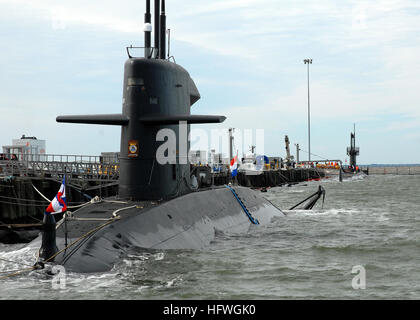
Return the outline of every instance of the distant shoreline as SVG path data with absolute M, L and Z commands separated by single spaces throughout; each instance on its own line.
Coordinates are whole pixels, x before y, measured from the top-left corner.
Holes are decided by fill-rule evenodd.
M 360 166 L 367 167 L 419 167 L 420 165 L 420 164 L 359 164 Z

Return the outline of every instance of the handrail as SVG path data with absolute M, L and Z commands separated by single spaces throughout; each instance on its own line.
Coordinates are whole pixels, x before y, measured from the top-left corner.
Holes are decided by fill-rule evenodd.
M 91 180 L 116 180 L 119 176 L 119 162 L 117 158 L 110 159 L 106 156 L 63 155 L 36 154 L 26 155 L 19 154 L 18 159 L 12 160 L 0 160 L 0 176 L 43 176 L 60 177 L 65 174 L 70 174 Z M 109 159 L 108 161 L 104 161 L 104 158 Z
M 35 162 L 39 161 L 52 162 L 64 162 L 87 163 L 118 163 L 115 161 L 103 161 L 104 158 L 111 158 L 105 155 L 104 156 L 92 155 L 78 155 L 66 154 L 68 155 L 60 154 L 17 154 L 17 159 L 13 160 L 10 155 L 5 155 L 9 158 L 5 159 L 0 158 L 0 161 L 5 161 L 10 160 L 15 161 L 15 160 L 23 162 Z
M 131 46 L 126 47 L 127 54 L 130 59 L 135 58 L 137 57 L 130 54 L 130 49 L 143 49 L 144 51 L 144 56 L 141 57 L 146 57 L 146 51 L 149 51 L 149 53 L 147 56 L 148 59 L 152 58 L 156 58 L 158 54 L 158 49 L 155 47 L 150 47 L 150 48 L 134 46 L 130 45 Z

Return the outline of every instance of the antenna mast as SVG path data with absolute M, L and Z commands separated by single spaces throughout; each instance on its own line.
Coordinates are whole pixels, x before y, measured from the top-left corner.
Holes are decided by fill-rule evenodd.
M 159 58 L 161 59 L 165 59 L 166 53 L 166 24 L 165 5 L 165 0 L 162 0 L 161 5 L 160 25 L 160 41 L 159 46 L 160 44 L 159 51 Z
M 152 33 L 151 19 L 150 0 L 146 0 L 146 4 L 145 23 L 144 27 L 145 37 L 145 45 L 144 43 L 145 49 L 145 58 L 150 58 L 151 54 L 151 31 Z

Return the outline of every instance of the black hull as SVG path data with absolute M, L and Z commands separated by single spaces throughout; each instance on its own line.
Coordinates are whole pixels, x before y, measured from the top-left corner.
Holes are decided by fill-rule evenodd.
M 340 176 L 341 174 L 341 179 L 344 180 L 355 179 L 353 178 L 361 179 L 367 177 L 367 175 L 362 171 L 357 172 L 349 171 L 341 171 Z
M 224 187 L 216 189 L 191 193 L 163 203 L 145 202 L 103 202 L 89 205 L 74 212 L 74 216 L 80 219 L 97 219 L 97 221 L 83 220 L 73 220 L 67 221 L 68 236 L 67 244 L 75 243 L 55 257 L 54 262 L 63 265 L 68 271 L 77 272 L 101 272 L 110 270 L 113 266 L 126 252 L 130 248 L 161 249 L 202 249 L 209 246 L 218 231 L 241 234 L 247 233 L 253 227 L 259 227 L 254 224 L 230 189 Z M 237 194 L 253 218 L 261 225 L 269 223 L 273 217 L 285 216 L 282 212 L 262 197 L 261 193 L 244 187 L 233 187 Z M 59 250 L 63 250 L 65 246 L 64 231 L 64 223 L 57 228 L 57 245 Z M 113 220 L 99 220 L 113 217 L 113 211 L 121 218 Z M 31 244 L 35 246 L 40 244 L 40 237 Z

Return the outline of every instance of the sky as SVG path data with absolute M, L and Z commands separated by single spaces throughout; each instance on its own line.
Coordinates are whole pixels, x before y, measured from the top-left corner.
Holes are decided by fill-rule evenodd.
M 347 160 L 346 150 L 355 123 L 356 129 L 356 145 L 360 147 L 359 163 L 420 163 L 420 1 L 414 0 L 349 1 L 335 0 L 313 1 L 309 0 L 167 0 L 167 26 L 171 31 L 171 52 L 177 63 L 187 69 L 200 91 L 201 98 L 191 109 L 192 114 L 226 115 L 227 121 L 217 125 L 193 125 L 193 131 L 222 129 L 235 128 L 237 132 L 264 130 L 264 143 L 257 144 L 257 152 L 272 156 L 285 157 L 285 134 L 290 138 L 292 155 L 298 142 L 301 148 L 300 159 L 308 160 L 308 69 L 303 60 L 309 58 L 314 59 L 309 68 L 311 139 L 312 159 L 322 158 Z M 8 145 L 23 134 L 45 140 L 48 154 L 71 154 L 98 155 L 102 152 L 120 151 L 120 128 L 111 126 L 56 123 L 57 115 L 120 113 L 122 106 L 123 65 L 127 58 L 125 48 L 130 45 L 142 46 L 145 2 L 140 0 L 112 1 L 0 0 L 0 145 Z M 250 144 L 236 147 L 240 153 L 247 152 Z

